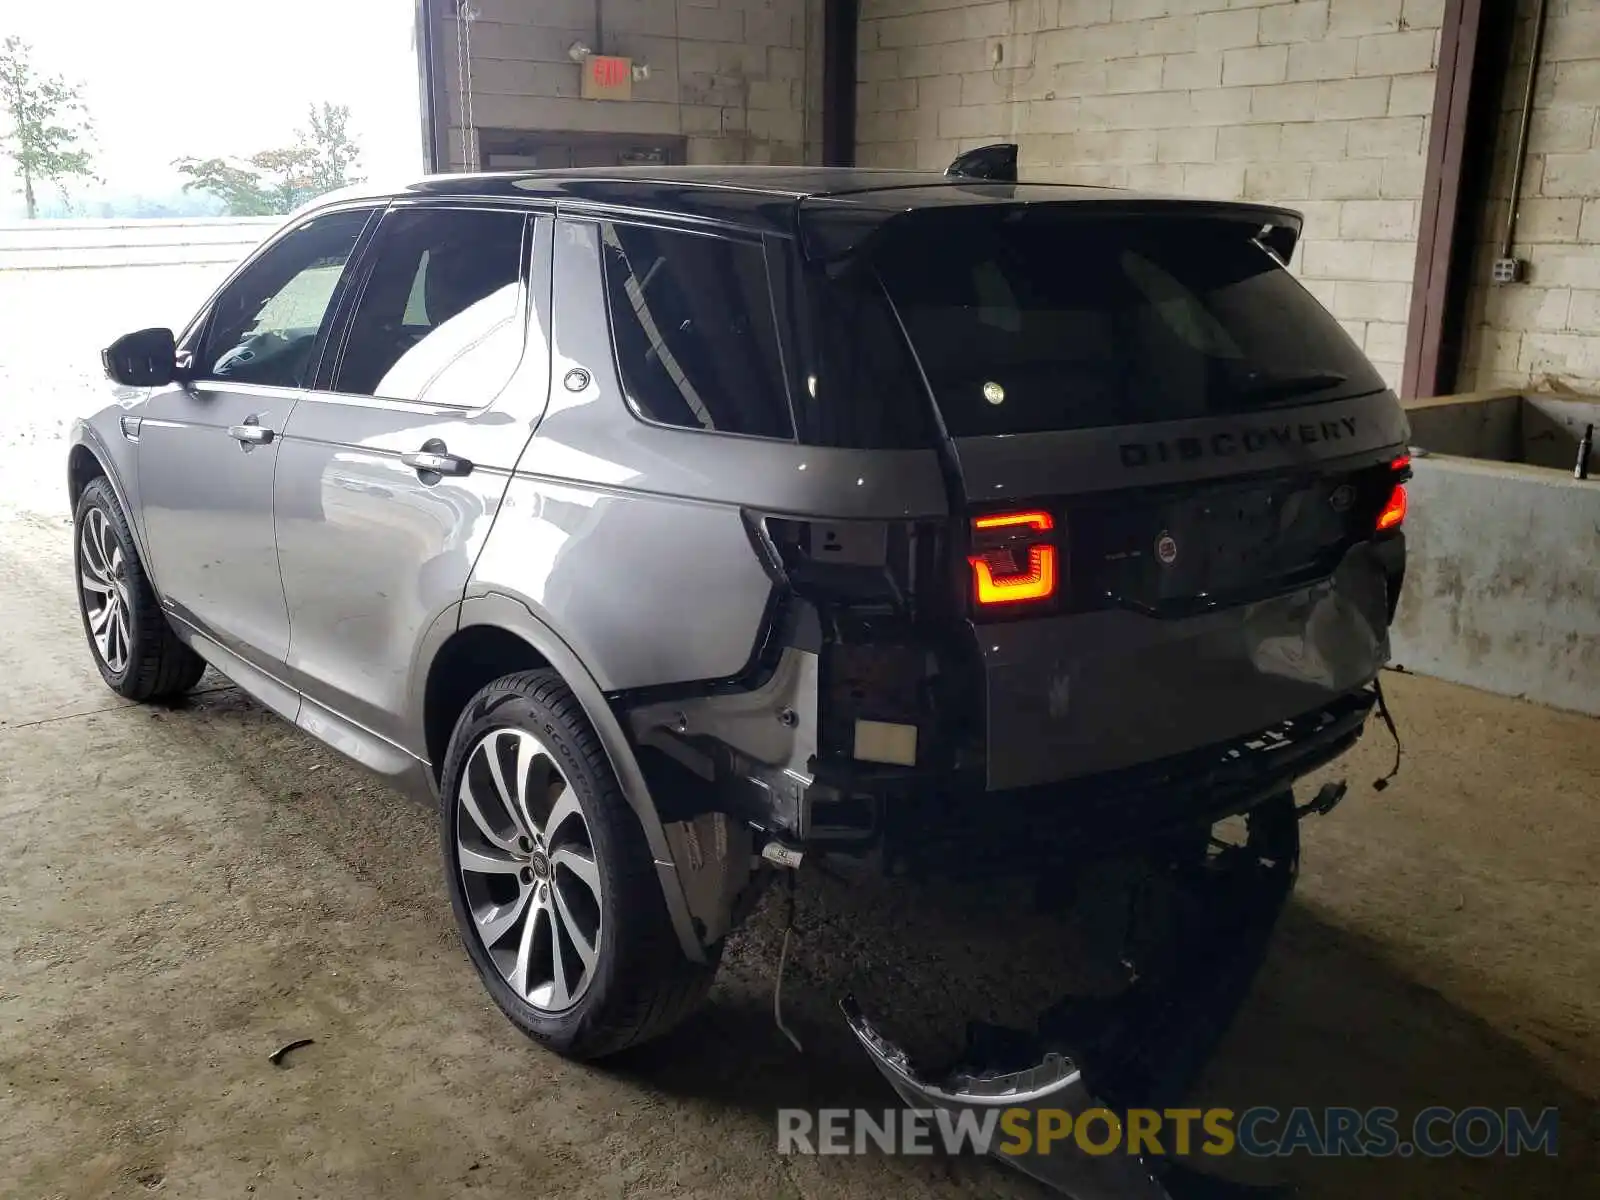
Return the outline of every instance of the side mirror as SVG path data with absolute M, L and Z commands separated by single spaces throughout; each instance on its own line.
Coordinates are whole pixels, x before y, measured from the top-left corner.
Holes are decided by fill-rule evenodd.
M 132 387 L 159 387 L 173 382 L 176 376 L 176 346 L 173 332 L 166 328 L 151 328 L 128 334 L 118 339 L 102 351 L 102 363 L 109 378 L 122 385 Z

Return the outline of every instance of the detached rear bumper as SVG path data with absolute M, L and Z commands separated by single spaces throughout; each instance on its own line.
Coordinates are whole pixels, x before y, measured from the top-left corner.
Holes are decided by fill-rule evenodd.
M 923 1072 L 847 998 L 844 1011 L 854 1034 L 899 1096 L 914 1109 L 984 1112 L 992 1109 L 1062 1110 L 1075 1116 L 1101 1107 L 1124 1117 L 1129 1109 L 1162 1109 L 1179 1103 L 1231 1023 L 1260 966 L 1276 919 L 1291 893 L 1298 862 L 1298 819 L 1292 798 L 1286 795 L 1252 812 L 1248 842 L 1184 873 L 1170 943 L 1175 952 L 1112 999 L 1064 999 L 1041 1015 L 1033 1032 L 969 1025 L 967 1049 L 960 1064 L 938 1075 Z M 1000 1160 L 1078 1200 L 1186 1200 L 1284 1196 L 1288 1192 L 1234 1184 L 1190 1170 L 1177 1161 L 1130 1154 L 1121 1144 L 1113 1153 L 1089 1156 L 1062 1140 L 1045 1153 L 1003 1154 Z
M 979 1111 L 991 1108 L 1059 1109 L 1078 1114 L 1102 1106 L 1090 1093 L 1079 1068 L 1072 1060 L 1050 1053 L 1036 1066 L 1015 1072 L 977 1077 L 960 1073 L 936 1084 L 918 1076 L 905 1053 L 877 1031 L 850 998 L 842 1005 L 850 1027 L 895 1091 L 909 1107 L 920 1110 Z M 1007 1159 L 1014 1167 L 1078 1200 L 1171 1200 L 1171 1194 L 1155 1179 L 1144 1159 L 1118 1155 L 1091 1157 L 1064 1150 L 1052 1155 L 1027 1154 Z
M 934 1084 L 917 1076 L 903 1052 L 884 1038 L 848 1000 L 844 1008 L 850 1027 L 895 1091 L 910 1108 L 918 1110 L 977 1111 L 993 1108 L 1020 1108 L 1036 1114 L 1049 1107 L 1077 1114 L 1106 1106 L 1090 1092 L 1079 1068 L 1071 1060 L 1052 1055 L 1027 1070 L 978 1078 L 965 1075 Z M 1285 1200 L 1293 1194 L 1284 1188 L 1244 1185 L 1197 1173 L 1175 1163 L 1156 1164 L 1139 1155 L 1113 1154 L 1093 1157 L 1065 1148 L 1048 1155 L 1032 1153 L 1002 1158 L 1011 1166 L 1075 1200 Z

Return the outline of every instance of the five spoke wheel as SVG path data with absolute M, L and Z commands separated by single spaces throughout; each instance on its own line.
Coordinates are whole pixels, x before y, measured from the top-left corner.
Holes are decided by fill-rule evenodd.
M 130 616 L 131 601 L 123 551 L 109 521 L 99 508 L 89 508 L 85 513 L 79 538 L 78 568 L 79 582 L 90 633 L 101 659 L 112 673 L 119 674 L 126 669 L 131 651 Z
M 530 731 L 501 727 L 485 734 L 469 753 L 456 798 L 455 839 L 457 863 L 475 931 L 503 979 L 523 1001 L 544 1012 L 556 1013 L 572 1008 L 589 987 L 600 947 L 603 894 L 589 827 L 574 790 L 558 768 L 551 752 Z

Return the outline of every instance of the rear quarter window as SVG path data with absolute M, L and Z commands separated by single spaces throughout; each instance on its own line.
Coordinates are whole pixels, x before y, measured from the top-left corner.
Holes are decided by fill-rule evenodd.
M 851 258 L 824 266 L 790 260 L 787 268 L 797 345 L 794 399 L 800 440 L 808 445 L 861 449 L 914 449 L 934 446 L 937 433 L 926 389 L 895 314 L 869 262 Z
M 886 229 L 871 255 L 952 436 L 1012 434 L 1179 420 L 1368 394 L 1386 385 L 1341 328 L 1239 221 L 1168 215 L 1097 218 L 1060 209 L 995 207 L 915 214 Z
M 628 403 L 647 421 L 690 429 L 792 440 L 794 433 L 777 336 L 764 248 L 757 242 L 650 226 L 613 223 L 601 226 L 604 278 L 619 372 Z

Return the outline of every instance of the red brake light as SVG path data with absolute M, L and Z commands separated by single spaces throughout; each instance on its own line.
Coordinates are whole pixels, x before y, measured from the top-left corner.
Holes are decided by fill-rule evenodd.
M 1411 455 L 1407 453 L 1398 456 L 1390 464 L 1391 470 L 1398 473 L 1407 470 L 1411 464 Z
M 984 530 L 1013 527 L 1023 527 L 1041 531 L 1048 531 L 1053 528 L 1053 520 L 1050 514 L 1040 511 L 1010 514 L 997 514 L 976 518 L 973 523 L 974 530 Z
M 975 600 L 982 607 L 1046 599 L 1055 593 L 1057 582 L 1057 548 L 1047 540 L 1027 540 L 1026 532 L 1048 533 L 1055 525 L 1049 513 L 1038 511 L 982 516 L 973 520 L 973 552 L 969 557 L 974 579 Z M 1018 561 L 1019 552 L 1027 554 L 1025 565 Z
M 1399 527 L 1404 521 L 1407 511 L 1407 494 L 1404 484 L 1396 484 L 1388 501 L 1378 517 L 1376 525 L 1377 531 L 1382 532 Z

